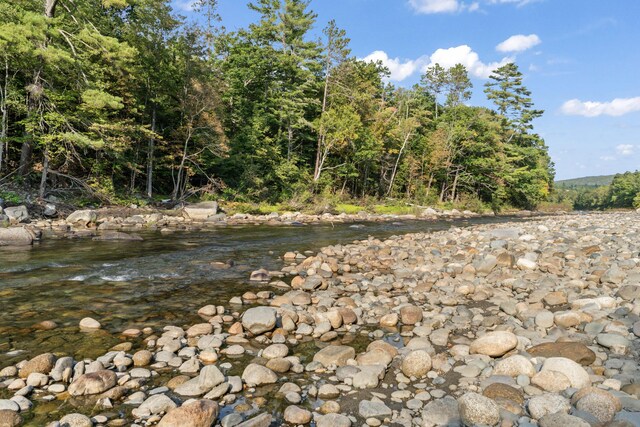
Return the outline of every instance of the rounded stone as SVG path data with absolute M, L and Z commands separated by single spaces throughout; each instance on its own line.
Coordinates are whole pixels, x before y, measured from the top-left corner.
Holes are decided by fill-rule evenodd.
M 289 352 L 288 347 L 284 344 L 272 344 L 264 349 L 262 353 L 262 357 L 268 359 L 282 358 L 287 356 Z
M 341 414 L 333 413 L 329 413 L 331 414 L 324 415 L 316 418 L 316 427 L 351 427 L 352 424 L 350 419 L 346 416 Z
M 572 397 L 572 401 L 575 405 L 577 409 L 588 413 L 595 417 L 601 423 L 607 423 L 613 420 L 615 416 L 622 408 L 620 400 L 612 394 L 607 391 L 593 387 L 590 387 L 577 391 Z
M 258 386 L 266 384 L 272 384 L 276 382 L 278 378 L 275 372 L 268 368 L 264 366 L 256 364 L 249 364 L 244 370 L 242 375 L 242 379 L 247 385 L 252 386 Z
M 19 373 L 20 378 L 27 378 L 30 374 L 34 373 L 45 374 L 49 374 L 54 367 L 56 359 L 54 355 L 50 353 L 44 353 L 33 358 L 25 363 L 20 370 Z
M 470 346 L 470 353 L 475 354 L 481 354 L 493 357 L 500 357 L 517 346 L 518 340 L 514 333 L 506 331 L 493 331 L 485 334 L 473 341 Z
M 247 310 L 242 317 L 242 325 L 244 329 L 249 331 L 254 335 L 258 335 L 270 331 L 274 329 L 276 325 L 276 309 L 269 307 L 255 307 Z
M 158 427 L 210 427 L 218 417 L 219 411 L 219 407 L 217 403 L 210 400 L 196 400 L 184 404 L 181 407 L 172 409 L 160 420 Z
M 16 412 L 11 410 L 5 409 L 0 409 L 0 426 L 5 427 L 16 427 L 22 424 L 22 419 L 20 415 Z
M 94 319 L 89 317 L 86 317 L 81 320 L 79 324 L 80 328 L 87 329 L 100 329 L 101 325 L 98 321 Z
M 82 414 L 76 413 L 66 415 L 60 419 L 60 427 L 92 427 L 93 424 L 90 418 Z
M 537 420 L 549 414 L 554 414 L 560 412 L 567 413 L 570 411 L 571 407 L 569 400 L 557 394 L 546 393 L 544 394 L 535 396 L 530 399 L 528 403 L 528 409 L 532 418 Z
M 432 369 L 432 361 L 430 356 L 425 350 L 415 350 L 406 355 L 402 363 L 402 371 L 406 376 L 420 378 L 426 375 Z
M 414 325 L 417 323 L 422 321 L 423 317 L 423 313 L 421 308 L 416 306 L 408 305 L 400 308 L 400 319 L 403 325 Z
M 312 416 L 311 412 L 294 405 L 290 405 L 285 409 L 284 414 L 284 419 L 289 423 L 297 425 L 303 425 L 307 424 L 311 422 Z
M 68 387 L 69 394 L 72 396 L 92 395 L 101 393 L 115 386 L 117 378 L 114 372 L 106 370 L 101 370 L 91 373 L 82 375 L 72 383 Z
M 580 389 L 591 385 L 591 381 L 589 375 L 581 365 L 570 359 L 561 357 L 553 357 L 546 359 L 542 367 L 541 371 L 553 371 L 560 372 L 565 375 L 570 382 L 572 387 Z
M 572 386 L 571 383 L 567 377 L 563 373 L 551 370 L 545 370 L 535 374 L 531 379 L 531 383 L 539 387 L 545 391 L 552 392 L 561 392 Z
M 520 375 L 525 375 L 529 377 L 534 376 L 536 372 L 531 362 L 526 357 L 519 355 L 515 355 L 507 358 L 496 363 L 493 373 L 493 375 L 503 375 L 512 377 L 516 377 Z
M 482 425 L 492 426 L 496 424 L 500 421 L 500 410 L 497 404 L 491 399 L 476 393 L 471 392 L 464 395 L 458 399 L 458 404 L 460 416 L 464 424 L 469 426 Z

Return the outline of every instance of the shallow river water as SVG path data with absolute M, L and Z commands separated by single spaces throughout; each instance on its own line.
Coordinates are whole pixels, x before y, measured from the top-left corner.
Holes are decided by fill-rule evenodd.
M 281 256 L 287 251 L 315 251 L 326 245 L 350 242 L 372 236 L 383 238 L 395 234 L 446 229 L 450 227 L 492 222 L 503 222 L 514 218 L 497 217 L 457 220 L 388 222 L 353 224 L 325 224 L 298 226 L 271 226 L 265 225 L 224 227 L 211 231 L 163 234 L 159 233 L 143 234 L 145 241 L 112 242 L 85 240 L 45 240 L 27 249 L 0 248 L 0 368 L 15 359 L 48 351 L 62 352 L 79 357 L 97 357 L 118 340 L 109 333 L 117 334 L 127 328 L 173 324 L 186 325 L 197 321 L 197 309 L 208 304 L 227 306 L 230 298 L 261 287 L 248 281 L 249 273 L 257 268 L 278 269 L 282 266 Z M 78 321 L 87 316 L 100 320 L 105 333 L 88 335 L 77 330 Z M 60 327 L 52 331 L 40 331 L 33 326 L 44 320 L 53 320 Z M 234 267 L 223 269 L 211 263 L 234 261 Z M 16 350 L 28 352 L 10 357 Z

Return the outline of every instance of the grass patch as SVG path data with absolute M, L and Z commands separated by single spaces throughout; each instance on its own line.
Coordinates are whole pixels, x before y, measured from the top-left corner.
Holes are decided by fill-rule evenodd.
M 374 213 L 384 215 L 415 215 L 420 213 L 420 209 L 412 206 L 402 205 L 376 205 L 373 209 Z
M 363 207 L 358 205 L 346 203 L 340 203 L 335 206 L 335 210 L 339 213 L 343 213 L 347 214 L 352 215 L 356 214 L 362 211 L 366 211 L 366 208 Z

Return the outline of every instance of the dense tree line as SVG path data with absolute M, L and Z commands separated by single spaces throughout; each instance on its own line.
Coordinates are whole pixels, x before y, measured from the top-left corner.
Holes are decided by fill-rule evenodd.
M 437 64 L 427 69 L 419 84 L 407 89 L 386 83 L 388 72 L 381 63 L 362 62 L 351 53 L 346 33 L 331 20 L 318 39 L 312 29 L 319 24 L 307 0 L 255 0 L 247 6 L 260 17 L 247 28 L 227 33 L 216 12 L 216 0 L 201 0 L 195 4 L 199 19 L 189 21 L 173 12 L 167 0 L 15 0 L 0 2 L 0 125 L 0 177 L 39 187 L 40 198 L 64 188 L 80 188 L 106 200 L 128 195 L 168 197 L 177 200 L 209 194 L 239 200 L 283 200 L 303 194 L 337 194 L 346 197 L 406 198 L 423 203 L 475 199 L 498 208 L 505 204 L 531 209 L 550 194 L 554 171 L 543 140 L 534 132 L 532 121 L 543 113 L 535 109 L 517 66 L 509 63 L 495 71 L 484 89 L 495 110 L 467 105 L 473 90 L 467 71 L 461 64 L 447 70 Z
M 553 197 L 561 199 L 560 201 L 571 203 L 574 209 L 579 210 L 595 210 L 629 208 L 640 208 L 640 171 L 614 175 L 612 184 L 595 187 L 583 187 L 559 189 L 558 194 Z

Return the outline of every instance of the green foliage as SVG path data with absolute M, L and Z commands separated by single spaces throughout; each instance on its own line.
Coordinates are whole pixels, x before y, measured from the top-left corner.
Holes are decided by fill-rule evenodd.
M 15 174 L 27 184 L 39 181 L 41 197 L 53 186 L 86 189 L 94 200 L 140 204 L 140 194 L 152 201 L 154 194 L 167 194 L 173 201 L 217 198 L 238 204 L 237 211 L 267 213 L 277 210 L 335 211 L 353 213 L 362 209 L 383 213 L 415 213 L 414 204 L 497 210 L 506 205 L 533 208 L 551 195 L 554 170 L 543 140 L 533 130 L 533 120 L 543 113 L 535 108 L 517 65 L 508 63 L 495 72 L 485 90 L 497 111 L 468 105 L 473 89 L 466 69 L 461 63 L 447 69 L 437 64 L 427 70 L 418 85 L 406 89 L 386 83 L 389 72 L 381 63 L 367 63 L 352 56 L 348 34 L 330 20 L 319 40 L 312 31 L 319 23 L 307 0 L 255 0 L 247 6 L 259 17 L 246 27 L 228 33 L 220 23 L 216 0 L 194 1 L 194 12 L 201 15 L 189 22 L 175 13 L 169 0 L 106 0 L 67 2 L 53 11 L 45 11 L 41 0 L 0 1 L 0 70 L 0 111 L 7 111 L 0 124 L 0 175 Z M 623 180 L 617 183 L 610 202 L 619 205 L 634 203 L 633 184 Z

